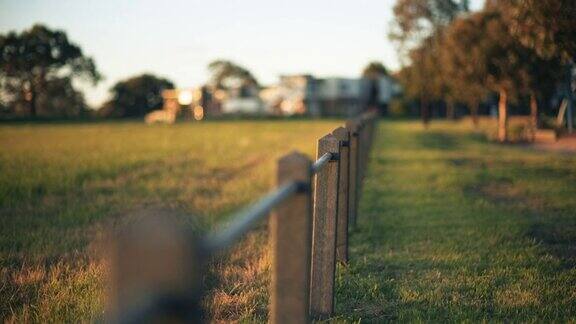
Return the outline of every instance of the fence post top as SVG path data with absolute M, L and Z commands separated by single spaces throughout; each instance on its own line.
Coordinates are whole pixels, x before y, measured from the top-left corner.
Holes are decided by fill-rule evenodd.
M 310 182 L 310 178 L 312 174 L 312 162 L 308 156 L 300 152 L 296 151 L 293 151 L 281 157 L 278 161 L 278 165 L 279 171 L 290 175 L 289 178 L 284 179 L 287 181 L 292 180 L 297 181 L 308 184 Z
M 338 127 L 331 133 L 340 141 L 348 141 L 349 139 L 349 132 L 346 128 L 342 127 Z
M 308 164 L 312 164 L 312 162 L 310 158 L 306 155 L 298 151 L 293 151 L 284 155 L 278 159 L 278 163 L 282 165 L 290 164 L 299 165 Z
M 351 120 L 348 120 L 346 123 L 346 128 L 351 132 L 349 133 L 353 133 L 357 132 L 360 127 L 360 122 L 355 119 Z
M 332 134 L 328 134 L 323 137 L 319 139 L 318 143 L 319 143 L 318 149 L 323 151 L 326 152 L 334 153 L 338 153 L 340 143 L 338 138 L 336 137 Z

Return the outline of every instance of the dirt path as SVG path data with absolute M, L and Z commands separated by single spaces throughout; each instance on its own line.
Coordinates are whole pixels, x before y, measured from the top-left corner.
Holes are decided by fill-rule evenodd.
M 571 153 L 576 153 L 576 134 L 571 134 L 573 135 L 562 137 L 558 141 L 554 142 L 546 142 L 536 143 L 532 146 L 535 148 L 541 150 L 553 151 Z

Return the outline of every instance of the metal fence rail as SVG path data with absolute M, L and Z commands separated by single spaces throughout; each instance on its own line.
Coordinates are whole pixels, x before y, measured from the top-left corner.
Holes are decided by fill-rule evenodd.
M 204 246 L 209 253 L 216 253 L 228 248 L 254 227 L 257 223 L 268 215 L 272 209 L 298 191 L 301 186 L 296 182 L 290 182 L 278 188 L 244 210 L 233 215 L 231 218 L 234 221 L 226 227 L 208 235 L 205 240 Z
M 312 168 L 312 173 L 316 174 L 317 173 L 332 159 L 333 154 L 331 153 L 325 153 L 313 163 Z
M 232 215 L 230 224 L 199 238 L 193 237 L 176 226 L 156 226 L 157 232 L 145 231 L 146 239 L 134 239 L 136 247 L 127 244 L 121 245 L 125 249 L 118 252 L 118 273 L 115 294 L 108 313 L 111 319 L 121 322 L 133 322 L 150 316 L 142 314 L 155 314 L 161 318 L 202 321 L 202 282 L 205 261 L 212 256 L 231 247 L 261 221 L 269 216 L 269 246 L 271 258 L 270 308 L 269 321 L 273 323 L 305 323 L 313 319 L 327 319 L 334 314 L 334 281 L 337 262 L 348 263 L 348 236 L 358 220 L 358 203 L 374 134 L 377 112 L 370 111 L 346 122 L 346 127 L 340 127 L 318 140 L 317 160 L 313 161 L 303 154 L 296 152 L 284 156 L 278 160 L 276 188 L 245 209 Z M 165 269 L 154 276 L 149 276 L 150 269 L 144 269 L 121 260 L 136 260 L 140 257 L 154 255 L 164 263 L 152 270 Z M 150 304 L 151 300 L 170 300 L 169 304 Z M 134 275 L 134 271 L 145 272 L 147 276 Z M 144 249 L 140 245 L 146 245 L 151 253 L 143 253 Z M 174 291 L 166 292 L 165 286 L 172 287 Z M 124 251 L 136 251 L 136 257 Z M 135 298 L 139 293 L 147 295 Z M 135 280 L 144 280 L 136 285 Z

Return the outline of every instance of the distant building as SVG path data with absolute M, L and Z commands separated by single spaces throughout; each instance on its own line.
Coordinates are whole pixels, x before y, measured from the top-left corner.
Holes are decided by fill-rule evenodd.
M 277 84 L 261 88 L 255 85 L 245 86 L 228 89 L 214 89 L 206 86 L 193 89 L 177 89 L 163 91 L 164 105 L 163 109 L 178 114 L 182 113 L 185 118 L 201 119 L 207 116 L 216 116 L 224 114 L 245 114 L 260 115 L 264 114 L 279 115 L 307 115 L 315 117 L 341 116 L 346 117 L 357 115 L 363 110 L 369 107 L 378 108 L 384 111 L 397 90 L 398 87 L 391 77 L 383 77 L 376 79 L 332 77 L 328 78 L 319 78 L 306 74 L 299 75 L 282 75 Z
M 227 114 L 251 114 L 256 115 L 265 113 L 265 109 L 264 105 L 262 101 L 259 97 L 253 96 L 255 97 L 240 97 L 230 98 L 223 102 L 222 107 L 222 113 Z
M 309 113 L 315 116 L 317 107 L 315 106 L 317 93 L 315 85 L 316 79 L 309 75 L 294 75 L 290 76 L 281 76 L 280 81 L 277 85 L 261 90 L 260 95 L 265 104 L 266 110 L 274 114 L 283 115 L 292 115 Z
M 147 116 L 146 122 L 165 122 L 161 119 L 165 116 L 166 122 L 173 123 L 177 116 L 181 116 L 186 119 L 202 120 L 207 115 L 218 115 L 222 113 L 222 99 L 226 95 L 219 90 L 213 91 L 205 86 L 195 88 L 188 88 L 170 89 L 162 91 L 163 105 L 161 111 L 165 113 L 156 112 Z
M 385 110 L 396 91 L 395 82 L 389 77 L 384 77 L 374 80 L 350 78 L 340 78 L 336 77 L 319 79 L 309 75 L 292 75 L 288 76 L 281 76 L 278 84 L 264 89 L 259 93 L 268 112 L 275 114 L 291 115 L 298 114 L 306 114 L 317 117 L 324 116 L 352 116 L 357 114 L 367 107 L 371 106 Z

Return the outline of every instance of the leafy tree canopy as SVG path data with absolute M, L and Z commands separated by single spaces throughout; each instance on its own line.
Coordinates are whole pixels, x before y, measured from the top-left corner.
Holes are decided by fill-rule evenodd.
M 486 3 L 487 8 L 493 10 L 500 10 L 504 16 L 506 20 L 510 22 L 510 31 L 526 46 L 535 50 L 541 56 L 545 58 L 550 58 L 558 55 L 567 61 L 575 62 L 576 58 L 576 1 L 572 0 L 503 0 L 497 1 L 491 0 Z
M 258 82 L 251 72 L 245 68 L 236 64 L 236 63 L 226 60 L 218 60 L 211 62 L 208 66 L 208 70 L 211 75 L 210 80 L 211 85 L 219 89 L 240 88 L 250 86 L 258 86 Z
M 505 91 L 513 98 L 519 95 L 536 91 L 544 82 L 553 83 L 554 74 L 559 74 L 560 64 L 559 60 L 545 60 L 538 56 L 535 51 L 522 45 L 515 36 L 509 33 L 509 26 L 505 18 L 499 11 L 485 10 L 456 21 L 450 29 L 447 35 L 446 46 L 446 53 L 452 59 L 447 61 L 452 72 L 456 73 L 456 79 L 481 85 L 494 91 Z
M 394 18 L 392 31 L 389 36 L 391 40 L 398 42 L 401 55 L 406 55 L 408 51 L 416 47 L 420 46 L 425 39 L 432 36 L 444 27 L 449 24 L 461 13 L 469 10 L 468 0 L 397 0 L 393 8 Z
M 372 79 L 376 79 L 383 76 L 387 76 L 389 75 L 388 71 L 384 65 L 380 62 L 373 61 L 375 62 L 371 62 L 363 69 L 362 73 L 362 77 L 365 78 Z
M 45 100 L 55 95 L 61 98 L 66 93 L 55 93 L 56 89 L 66 92 L 73 90 L 72 83 L 76 79 L 90 82 L 94 84 L 101 80 L 101 75 L 97 70 L 94 62 L 91 58 L 84 55 L 80 47 L 69 40 L 65 32 L 58 30 L 54 30 L 42 25 L 34 25 L 33 27 L 20 33 L 12 32 L 0 35 L 0 89 L 9 107 L 26 106 L 30 116 L 35 116 L 40 112 L 44 112 L 48 109 L 44 105 L 51 100 Z
M 163 100 L 161 94 L 164 89 L 173 89 L 174 85 L 170 80 L 150 74 L 142 74 L 117 82 L 110 90 L 112 98 L 101 107 L 98 114 L 103 117 L 123 118 L 128 117 L 142 117 L 149 112 L 161 108 L 163 104 Z

